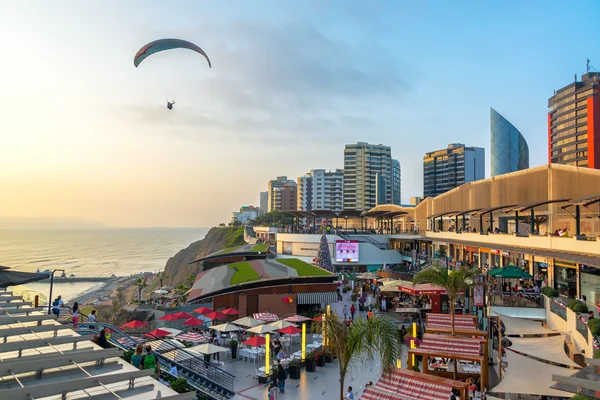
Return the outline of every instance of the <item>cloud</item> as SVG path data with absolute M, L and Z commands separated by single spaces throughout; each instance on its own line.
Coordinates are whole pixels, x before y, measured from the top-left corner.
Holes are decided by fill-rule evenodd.
M 187 37 L 203 37 L 203 43 L 210 43 L 210 51 L 204 46 L 213 61 L 213 67 L 202 82 L 188 87 L 202 102 L 202 106 L 177 103 L 175 111 L 166 116 L 156 112 L 156 108 L 137 105 L 125 107 L 125 112 L 133 114 L 136 119 L 158 129 L 204 141 L 222 140 L 226 138 L 241 140 L 260 139 L 270 146 L 286 145 L 293 143 L 300 145 L 311 139 L 319 140 L 322 145 L 343 142 L 345 137 L 367 134 L 378 126 L 373 115 L 382 103 L 388 104 L 410 92 L 410 86 L 394 66 L 402 64 L 390 52 L 378 52 L 377 58 L 369 56 L 377 46 L 369 42 L 355 43 L 332 37 L 308 24 L 296 23 L 277 26 L 244 21 L 223 25 L 203 26 L 179 33 Z

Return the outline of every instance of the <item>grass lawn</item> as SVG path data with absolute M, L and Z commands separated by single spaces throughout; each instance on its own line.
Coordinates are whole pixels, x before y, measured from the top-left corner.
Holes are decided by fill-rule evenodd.
M 247 282 L 256 281 L 260 279 L 260 275 L 254 270 L 248 262 L 244 261 L 235 263 L 229 265 L 229 268 L 236 270 L 232 278 L 231 279 L 230 284 L 233 285 Z
M 235 245 L 237 246 L 231 246 L 219 251 L 219 252 L 215 254 L 226 254 L 231 252 L 235 250 L 240 247 L 242 246 L 238 245 Z
M 263 244 L 259 244 L 255 245 L 252 249 L 252 251 L 257 252 L 266 252 L 268 248 L 268 244 L 264 243 Z
M 287 266 L 292 268 L 296 270 L 299 276 L 316 276 L 331 275 L 331 273 L 327 271 L 317 267 L 305 262 L 298 259 L 277 259 L 276 261 Z

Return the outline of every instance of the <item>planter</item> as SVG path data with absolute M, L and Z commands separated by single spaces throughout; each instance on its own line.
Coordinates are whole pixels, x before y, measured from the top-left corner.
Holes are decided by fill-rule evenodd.
M 306 371 L 309 372 L 315 372 L 316 368 L 316 363 L 314 359 L 306 359 L 305 361 Z
M 259 375 L 258 378 L 259 384 L 264 384 L 268 383 L 271 379 L 271 376 L 265 376 Z
M 328 363 L 332 363 L 333 361 L 333 356 L 330 354 L 325 354 L 325 362 Z
M 325 365 L 325 357 L 323 356 L 316 359 L 315 360 L 316 365 L 319 367 L 324 367 Z
M 237 346 L 233 346 L 235 347 L 231 347 L 232 360 L 233 359 L 237 359 Z
M 301 370 L 300 366 L 290 366 L 289 371 L 289 378 L 292 379 L 300 379 L 300 376 Z

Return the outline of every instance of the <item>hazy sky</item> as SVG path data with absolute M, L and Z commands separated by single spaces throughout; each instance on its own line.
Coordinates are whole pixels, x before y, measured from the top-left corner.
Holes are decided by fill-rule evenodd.
M 586 56 L 600 67 L 598 15 L 599 1 L 347 1 L 100 1 L 6 1 L 0 2 L 0 34 L 3 40 L 0 68 L 0 217 L 86 218 L 111 226 L 208 226 L 228 219 L 238 206 L 258 203 L 258 192 L 266 190 L 267 181 L 281 174 L 294 179 L 313 168 L 342 168 L 344 144 L 359 141 L 388 144 L 402 165 L 402 201 L 422 193 L 422 155 L 456 141 L 487 148 L 486 167 L 489 176 L 489 106 L 493 107 L 518 127 L 529 142 L 531 167 L 547 162 L 547 98 L 584 71 Z M 214 68 L 209 69 L 201 55 L 179 49 L 154 55 L 135 69 L 132 57 L 143 44 L 161 37 L 177 37 L 195 42 L 210 55 Z M 177 100 L 174 111 L 166 110 L 166 98 Z

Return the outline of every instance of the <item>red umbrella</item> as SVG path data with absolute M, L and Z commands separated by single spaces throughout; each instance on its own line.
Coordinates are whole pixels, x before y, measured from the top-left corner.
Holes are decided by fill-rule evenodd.
M 221 312 L 225 315 L 238 315 L 239 313 L 239 311 L 234 308 L 228 308 L 224 310 Z
M 302 330 L 296 327 L 292 326 L 288 326 L 288 327 L 278 330 L 278 332 L 285 334 L 294 334 L 301 333 L 302 331 Z
M 213 311 L 211 308 L 205 307 L 201 307 L 194 310 L 194 312 L 201 314 L 205 314 L 209 313 Z
M 171 332 L 158 328 L 144 335 L 145 336 L 157 338 L 160 338 L 172 335 L 172 332 Z
M 265 344 L 266 342 L 265 338 L 257 336 L 255 336 L 243 342 L 243 344 L 245 344 L 251 346 L 257 347 Z
M 159 320 L 168 321 L 173 321 L 181 319 L 175 315 L 177 314 L 168 314 L 160 318 L 159 319 Z
M 150 324 L 147 322 L 145 322 L 137 320 L 133 320 L 129 322 L 122 325 L 123 328 L 127 328 L 136 329 L 142 327 L 148 326 Z
M 322 322 L 323 318 L 323 315 L 321 314 L 317 316 L 312 319 L 313 321 Z
M 186 326 L 198 326 L 203 324 L 203 322 L 196 318 L 189 318 L 189 319 L 185 321 L 183 325 Z
M 172 314 L 178 317 L 178 319 L 185 319 L 194 318 L 194 316 L 188 313 L 184 312 L 178 312 L 174 314 Z
M 207 318 L 212 320 L 216 320 L 227 319 L 227 316 L 220 312 L 214 311 L 204 315 L 206 319 Z

